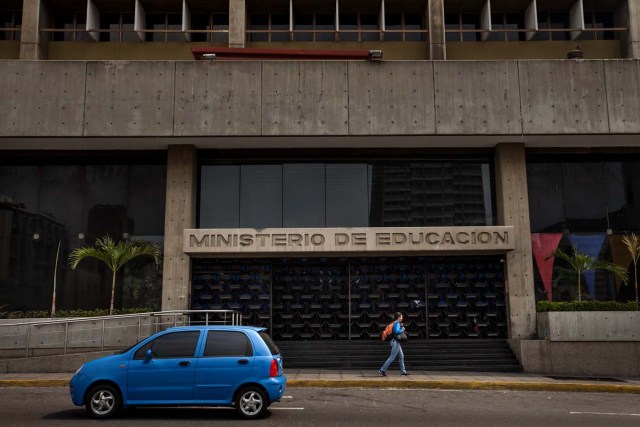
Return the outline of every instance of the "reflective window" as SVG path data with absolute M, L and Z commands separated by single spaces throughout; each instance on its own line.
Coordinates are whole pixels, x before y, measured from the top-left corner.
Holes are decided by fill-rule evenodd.
M 580 162 L 574 161 L 547 163 L 534 161 L 527 163 L 527 175 L 531 228 L 532 232 L 554 232 L 563 231 L 573 233 L 603 232 L 610 230 L 615 234 L 640 230 L 640 207 L 638 202 L 640 194 L 640 163 L 632 161 L 613 161 L 588 161 Z
M 240 179 L 240 228 L 257 228 L 282 227 L 282 165 L 242 165 Z
M 146 358 L 146 350 L 151 349 L 153 353 L 153 357 L 161 359 L 166 358 L 185 358 L 194 357 L 196 348 L 200 334 L 198 331 L 185 331 L 165 334 L 153 340 L 137 350 L 134 356 L 134 360 L 142 360 Z
M 206 357 L 241 357 L 246 356 L 248 357 L 253 355 L 253 348 L 251 343 L 247 336 L 242 332 L 226 331 L 208 331 L 204 355 Z
M 283 226 L 287 228 L 310 227 L 325 227 L 325 164 L 284 164 L 283 169 Z
M 292 163 L 276 165 L 234 165 L 224 166 L 206 165 L 202 167 L 199 228 L 225 228 L 246 227 L 250 228 L 283 227 L 289 228 L 422 226 L 495 225 L 493 188 L 495 184 L 490 163 L 452 160 L 418 162 L 391 161 L 371 164 L 363 163 Z
M 326 169 L 326 227 L 364 227 L 368 226 L 369 199 L 368 194 L 369 187 L 368 182 L 368 168 L 366 164 L 327 164 Z
M 224 166 L 205 166 L 201 168 L 200 193 L 200 228 L 235 228 L 239 227 L 240 199 L 240 166 Z
M 110 236 L 116 240 L 126 238 L 153 241 L 162 247 L 163 241 L 166 182 L 166 168 L 165 164 L 27 165 L 0 165 L 0 300 L 11 310 L 47 309 L 51 307 L 51 286 L 57 259 L 57 309 L 81 308 L 86 309 L 105 308 L 109 305 L 112 274 L 102 263 L 91 258 L 81 262 L 76 270 L 70 270 L 67 260 L 70 252 L 77 247 L 92 245 L 98 237 Z M 116 283 L 115 308 L 129 307 L 159 309 L 161 294 L 161 269 L 142 257 L 127 264 L 118 276 Z

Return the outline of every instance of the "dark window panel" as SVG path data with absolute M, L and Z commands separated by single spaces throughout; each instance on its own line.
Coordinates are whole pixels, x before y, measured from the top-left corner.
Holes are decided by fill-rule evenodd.
M 241 169 L 240 182 L 240 227 L 257 228 L 282 227 L 282 165 L 242 165 Z
M 366 227 L 368 223 L 368 192 L 369 188 L 368 181 L 368 169 L 366 164 L 328 164 L 326 168 L 326 197 L 327 227 Z
M 562 163 L 562 169 L 563 189 L 565 206 L 566 226 L 571 232 L 590 231 L 605 231 L 607 227 L 604 180 L 602 162 L 594 163 Z
M 224 331 L 209 331 L 207 335 L 207 339 L 204 352 L 204 357 L 249 357 L 253 356 L 253 348 L 251 343 L 247 336 L 242 332 Z
M 240 166 L 203 166 L 201 169 L 199 225 L 200 228 L 235 228 L 240 226 Z
M 562 178 L 562 169 L 560 163 L 529 163 L 527 166 L 527 175 L 531 229 L 534 232 L 554 232 L 563 231 L 564 215 L 564 204 Z
M 325 227 L 325 169 L 324 164 L 284 164 L 283 169 L 283 227 Z

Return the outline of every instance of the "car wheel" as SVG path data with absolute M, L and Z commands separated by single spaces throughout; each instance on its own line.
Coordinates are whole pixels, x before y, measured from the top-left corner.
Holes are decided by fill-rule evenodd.
M 120 396 L 117 390 L 113 387 L 107 384 L 103 384 L 92 388 L 87 395 L 85 404 L 87 412 L 92 418 L 109 418 L 115 416 L 121 406 Z
M 259 387 L 248 387 L 241 390 L 237 395 L 235 402 L 236 410 L 241 417 L 249 419 L 261 418 L 265 415 L 269 404 L 264 392 Z

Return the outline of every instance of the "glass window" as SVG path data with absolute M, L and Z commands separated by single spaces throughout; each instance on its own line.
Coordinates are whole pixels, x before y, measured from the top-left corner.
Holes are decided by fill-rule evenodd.
M 250 42 L 266 42 L 270 39 L 268 37 L 269 35 L 267 31 L 269 28 L 269 14 L 252 14 L 249 18 L 249 29 L 252 31 L 262 31 L 257 33 L 250 33 Z
M 165 334 L 153 340 L 137 350 L 134 356 L 134 360 L 144 360 L 148 349 L 152 350 L 154 358 L 162 359 L 167 358 L 189 358 L 194 357 L 196 348 L 200 334 L 198 331 L 184 331 Z
M 283 169 L 283 226 L 292 228 L 303 227 L 325 227 L 325 164 L 284 164 Z
M 412 32 L 410 31 L 422 30 L 424 27 L 423 20 L 423 16 L 419 14 L 405 14 L 404 19 L 405 41 L 421 41 L 426 40 L 425 34 L 418 32 Z
M 461 14 L 461 26 L 463 30 L 477 30 L 481 29 L 480 18 L 480 14 L 468 14 L 464 13 L 466 14 Z M 470 31 L 468 32 L 462 32 L 462 41 L 481 41 L 481 32 L 476 32 Z
M 402 28 L 402 14 L 398 13 L 390 13 L 385 16 L 385 30 L 384 41 L 403 41 Z
M 257 228 L 282 227 L 282 165 L 242 165 L 241 169 L 240 182 L 240 227 Z
M 163 241 L 166 181 L 166 165 L 152 165 L 101 164 L 97 165 L 48 165 L 0 166 L 0 284 L 0 295 L 5 295 L 10 309 L 20 310 L 43 309 L 51 306 L 51 286 L 58 243 L 61 247 L 58 264 L 58 282 L 57 305 L 58 309 L 108 307 L 111 285 L 111 273 L 100 261 L 88 259 L 72 271 L 64 260 L 75 247 L 92 245 L 96 238 L 108 235 L 117 240 L 126 237 L 152 241 L 162 246 Z M 160 309 L 161 269 L 141 258 L 129 264 L 116 282 L 115 306 Z
M 166 30 L 171 30 L 173 31 L 166 34 L 166 41 L 184 41 L 185 39 L 184 34 L 181 32 L 182 28 L 182 15 L 177 13 L 167 13 L 167 23 Z M 172 32 L 177 31 L 179 32 Z
M 313 32 L 301 32 L 304 30 L 313 30 L 313 14 L 302 14 L 294 16 L 294 31 L 295 29 L 294 39 L 295 41 L 304 42 L 313 42 Z
M 228 331 L 208 331 L 204 354 L 205 357 L 247 357 L 253 356 L 253 348 L 251 343 L 247 336 L 242 332 Z
M 607 230 L 605 192 L 603 170 L 603 166 L 601 162 L 587 163 L 562 163 L 562 172 L 566 228 L 573 232 L 600 230 Z
M 358 41 L 358 35 L 356 31 L 358 27 L 358 14 L 342 14 L 339 19 L 340 31 L 340 41 Z
M 223 166 L 203 166 L 201 170 L 199 224 L 200 228 L 235 228 L 240 226 L 240 166 Z
M 378 15 L 374 14 L 360 14 L 360 26 L 361 30 L 367 30 L 373 32 L 361 32 L 361 41 L 379 41 L 379 19 Z
M 563 231 L 564 215 L 564 204 L 562 178 L 562 171 L 560 163 L 529 163 L 527 166 L 527 175 L 531 229 L 534 232 L 554 232 Z
M 316 31 L 328 31 L 324 32 L 316 33 L 315 38 L 316 41 L 335 41 L 335 30 L 334 15 L 330 14 L 316 14 L 315 19 Z
M 271 14 L 271 31 L 279 31 L 270 33 L 271 41 L 280 42 L 285 42 L 289 41 L 289 14 Z
M 366 227 L 368 223 L 368 192 L 369 188 L 368 181 L 368 169 L 366 164 L 327 164 L 326 169 L 326 227 Z

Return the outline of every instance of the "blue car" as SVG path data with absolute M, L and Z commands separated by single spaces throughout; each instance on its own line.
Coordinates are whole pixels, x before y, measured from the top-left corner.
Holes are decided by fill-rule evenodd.
M 171 328 L 153 335 L 118 354 L 108 356 L 83 364 L 70 381 L 70 390 L 73 403 L 78 406 L 85 405 L 89 416 L 96 418 L 110 418 L 123 408 L 138 406 L 233 406 L 241 417 L 252 419 L 264 416 L 270 404 L 280 399 L 285 394 L 286 378 L 283 374 L 283 361 L 279 350 L 263 328 L 240 326 L 189 326 Z

